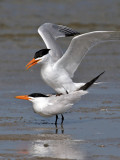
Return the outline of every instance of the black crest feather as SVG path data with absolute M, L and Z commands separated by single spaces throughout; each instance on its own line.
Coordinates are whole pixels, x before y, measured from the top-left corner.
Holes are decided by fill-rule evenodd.
M 40 93 L 33 93 L 27 96 L 34 97 L 49 97 L 45 95 Z
M 50 49 L 40 49 L 42 50 L 37 51 L 34 56 L 35 59 L 43 56 L 47 54 L 48 54 L 48 53 Z

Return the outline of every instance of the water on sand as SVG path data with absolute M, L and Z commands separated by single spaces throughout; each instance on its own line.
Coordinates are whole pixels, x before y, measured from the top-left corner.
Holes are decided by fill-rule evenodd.
M 116 160 L 120 159 L 120 154 L 119 150 L 120 146 L 120 129 L 119 125 L 120 121 L 120 100 L 119 102 L 120 92 L 120 42 L 111 42 L 103 43 L 95 47 L 90 51 L 82 62 L 74 78 L 77 82 L 81 81 L 86 82 L 105 70 L 105 73 L 100 80 L 106 82 L 98 86 L 94 86 L 88 91 L 91 93 L 83 97 L 81 101 L 74 106 L 71 110 L 64 114 L 65 120 L 63 129 L 60 126 L 60 119 L 58 119 L 58 128 L 56 129 L 54 125 L 55 117 L 46 119 L 38 115 L 33 112 L 31 103 L 14 99 L 14 96 L 24 94 L 29 94 L 34 92 L 49 93 L 53 93 L 54 91 L 44 84 L 39 75 L 39 65 L 32 68 L 28 71 L 25 70 L 25 66 L 31 59 L 36 51 L 45 47 L 43 42 L 37 33 L 37 29 L 41 23 L 50 22 L 66 25 L 74 28 L 82 33 L 97 30 L 119 30 L 120 23 L 119 18 L 120 3 L 119 0 L 113 1 L 104 0 L 100 1 L 93 0 L 92 2 L 80 0 L 68 1 L 36 1 L 28 0 L 24 1 L 12 0 L 9 2 L 8 0 L 4 1 L 0 0 L 0 14 L 2 19 L 0 23 L 0 76 L 0 155 L 0 159 L 48 159 L 52 159 L 56 158 L 60 159 L 101 160 L 105 160 L 112 159 Z M 65 50 L 69 43 L 71 38 L 57 40 Z

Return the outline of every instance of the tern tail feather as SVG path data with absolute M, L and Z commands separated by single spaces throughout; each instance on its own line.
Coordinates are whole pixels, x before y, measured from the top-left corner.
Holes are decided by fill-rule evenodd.
M 81 89 L 78 90 L 87 90 L 99 77 L 103 74 L 104 74 L 105 71 L 103 72 L 96 77 L 90 81 L 86 83 L 86 84 L 79 88 Z

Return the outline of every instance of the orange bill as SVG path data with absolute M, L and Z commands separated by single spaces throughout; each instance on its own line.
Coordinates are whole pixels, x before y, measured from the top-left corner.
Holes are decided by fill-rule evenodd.
M 37 64 L 38 61 L 41 61 L 39 60 L 35 60 L 35 58 L 34 58 L 26 65 L 27 69 L 28 69 L 34 65 Z
M 28 100 L 31 99 L 27 96 L 29 95 L 23 95 L 19 96 L 14 97 L 18 99 Z

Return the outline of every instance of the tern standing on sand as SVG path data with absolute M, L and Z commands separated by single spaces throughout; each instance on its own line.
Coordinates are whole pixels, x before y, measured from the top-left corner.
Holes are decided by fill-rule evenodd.
M 63 113 L 65 112 L 73 106 L 75 102 L 79 101 L 82 96 L 88 93 L 86 90 L 101 76 L 104 72 L 103 72 L 96 77 L 90 81 L 88 82 L 80 88 L 79 89 L 79 90 L 74 91 L 70 93 L 61 95 L 60 96 L 52 95 L 50 96 L 39 93 L 33 93 L 29 95 L 16 96 L 16 98 L 21 99 L 28 100 L 32 102 L 33 104 L 33 108 L 35 112 L 44 117 L 49 117 L 57 115 L 56 116 L 55 125 L 57 125 L 58 114 L 61 114 L 62 118 L 61 125 L 63 125 L 64 117 L 63 118 Z

